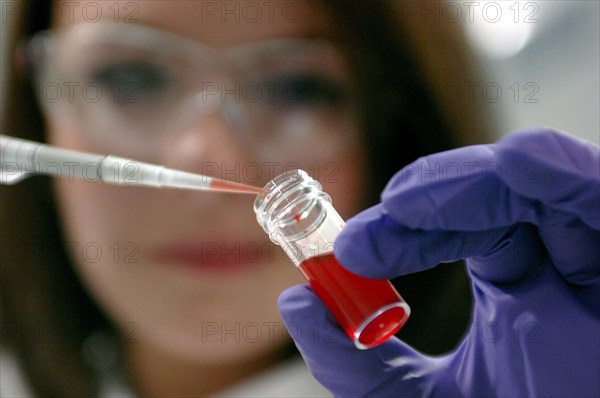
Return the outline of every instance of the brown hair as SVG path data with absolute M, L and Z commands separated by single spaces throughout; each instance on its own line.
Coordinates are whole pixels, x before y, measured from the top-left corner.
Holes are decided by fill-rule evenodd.
M 474 141 L 480 129 L 482 112 L 473 105 L 445 99 L 432 91 L 432 82 L 464 76 L 471 64 L 456 25 L 441 22 L 419 23 L 394 11 L 394 6 L 381 2 L 327 0 L 323 2 L 352 39 L 351 54 L 363 95 L 364 129 L 370 176 L 374 177 L 370 188 L 372 204 L 390 177 L 402 167 L 420 156 Z M 94 372 L 82 358 L 81 346 L 85 338 L 98 329 L 116 334 L 115 329 L 78 280 L 66 251 L 49 178 L 32 178 L 15 186 L 0 187 L 1 247 L 0 284 L 2 339 L 16 354 L 34 393 L 40 396 L 82 397 L 96 395 L 97 387 Z M 412 318 L 400 334 L 403 340 L 426 352 L 438 354 L 451 349 L 465 332 L 471 308 L 468 280 L 462 267 L 445 266 L 394 281 L 413 308 Z M 11 89 L 1 132 L 41 142 L 45 141 L 43 121 L 31 82 L 13 67 L 9 76 Z M 50 26 L 52 2 L 23 2 L 19 4 L 22 13 L 14 34 L 14 43 Z M 439 295 L 447 292 L 453 296 L 440 302 Z

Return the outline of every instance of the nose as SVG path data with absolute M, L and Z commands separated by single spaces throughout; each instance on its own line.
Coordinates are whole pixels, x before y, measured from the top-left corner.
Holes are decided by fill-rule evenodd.
M 242 142 L 243 116 L 242 104 L 223 102 L 212 99 L 208 101 L 200 94 L 190 100 L 184 107 L 177 124 L 172 124 L 162 151 L 161 161 L 164 166 L 237 182 L 244 182 L 244 177 L 241 172 L 245 163 L 250 161 L 250 156 L 247 145 Z
M 196 99 L 184 107 L 181 117 L 169 124 L 170 128 L 165 131 L 163 148 L 158 156 L 162 165 L 171 168 L 212 177 L 229 181 L 254 184 L 246 179 L 244 166 L 250 162 L 250 155 L 242 140 L 243 132 L 238 131 L 231 117 L 226 112 L 225 103 L 214 103 L 200 102 Z M 227 193 L 190 191 L 190 190 L 160 190 L 156 197 L 156 215 L 176 225 L 184 231 L 196 231 L 207 228 L 224 229 L 232 225 L 242 225 L 244 229 L 254 230 L 258 227 L 254 220 L 252 206 L 254 195 L 240 195 Z

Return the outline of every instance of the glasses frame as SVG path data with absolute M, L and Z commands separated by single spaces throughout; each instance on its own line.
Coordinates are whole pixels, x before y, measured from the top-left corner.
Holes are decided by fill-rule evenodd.
M 69 35 L 79 38 L 94 37 L 95 45 L 119 43 L 122 47 L 131 46 L 139 50 L 151 52 L 166 58 L 173 57 L 197 66 L 199 70 L 219 70 L 235 65 L 246 65 L 254 59 L 271 55 L 281 57 L 301 51 L 321 51 L 326 48 L 337 52 L 338 56 L 343 57 L 332 42 L 324 39 L 275 39 L 256 43 L 244 44 L 224 49 L 216 49 L 198 42 L 190 38 L 160 29 L 139 24 L 107 23 L 90 24 L 83 23 L 54 30 L 40 31 L 19 46 L 20 58 L 24 59 L 34 78 L 39 84 L 60 79 L 60 73 L 54 70 L 51 58 L 57 47 L 57 41 Z M 218 111 L 234 120 L 239 119 L 240 109 L 234 109 L 224 101 L 220 104 L 213 101 L 211 105 L 203 104 L 203 113 Z M 194 112 L 193 106 L 198 105 L 198 96 L 183 99 L 182 114 Z M 47 114 L 53 112 L 54 102 L 43 101 L 42 107 Z M 349 85 L 349 99 L 356 96 L 354 85 Z M 351 106 L 355 112 L 356 102 L 353 100 Z M 264 148 L 259 148 L 254 152 L 265 152 Z M 153 37 L 152 44 L 147 38 Z M 358 120 L 354 123 L 358 128 Z

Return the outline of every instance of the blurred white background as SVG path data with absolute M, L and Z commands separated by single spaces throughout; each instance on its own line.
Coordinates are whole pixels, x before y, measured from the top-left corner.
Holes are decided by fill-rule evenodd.
M 540 125 L 548 125 L 588 139 L 596 143 L 600 141 L 600 0 L 562 0 L 528 1 L 505 0 L 501 1 L 447 1 L 445 9 L 439 10 L 439 16 L 463 23 L 469 41 L 483 60 L 487 76 L 474 87 L 475 99 L 490 102 L 500 117 L 499 131 L 505 132 Z M 15 18 L 13 14 L 16 0 L 0 0 L 1 22 L 2 105 L 7 95 L 5 69 L 11 58 L 7 51 L 8 27 Z M 415 1 L 422 7 L 425 2 Z
M 488 79 L 480 86 L 488 88 L 484 100 L 492 102 L 496 111 L 502 114 L 502 131 L 511 131 L 533 126 L 546 125 L 578 135 L 596 143 L 600 143 L 600 2 L 595 0 L 579 1 L 520 1 L 509 0 L 505 1 L 480 1 L 472 6 L 472 21 L 465 14 L 461 20 L 468 39 L 483 61 Z M 447 7 L 460 6 L 466 12 L 468 2 L 447 1 Z M 496 94 L 501 89 L 501 95 Z

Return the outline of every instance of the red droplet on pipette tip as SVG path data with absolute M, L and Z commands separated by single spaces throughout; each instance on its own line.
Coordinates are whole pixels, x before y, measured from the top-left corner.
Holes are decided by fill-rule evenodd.
M 252 194 L 256 195 L 263 189 L 261 188 L 245 184 L 235 182 L 213 179 L 210 183 L 210 190 L 217 191 L 236 193 L 248 194 Z
M 297 221 L 295 222 L 300 222 L 301 218 L 301 216 L 302 215 L 298 214 L 294 216 L 294 219 Z

